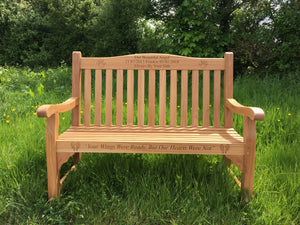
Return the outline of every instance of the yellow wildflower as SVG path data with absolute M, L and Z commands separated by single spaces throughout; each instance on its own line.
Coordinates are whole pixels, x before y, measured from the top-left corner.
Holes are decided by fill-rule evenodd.
M 212 105 L 209 105 L 209 107 L 212 107 Z
M 93 106 L 95 105 L 91 105 L 91 108 L 95 107 Z
M 12 111 L 14 112 L 15 110 L 13 107 Z
M 66 119 L 64 118 L 66 117 L 62 117 L 62 120 Z
M 177 108 L 180 108 L 180 105 L 178 105 Z
M 37 115 L 37 113 L 35 112 L 32 114 Z
M 288 113 L 288 116 L 291 116 L 291 113 Z
M 6 123 L 9 123 L 10 121 L 11 120 L 6 120 Z
M 11 116 L 7 115 L 7 119 L 8 118 Z
M 81 111 L 81 114 L 83 114 L 83 111 Z
M 276 121 L 280 122 L 280 119 L 279 119 Z
M 278 107 L 275 109 L 279 110 L 281 108 Z
M 127 105 L 127 102 L 125 102 L 125 105 Z
M 6 114 L 3 114 L 4 117 L 6 117 Z

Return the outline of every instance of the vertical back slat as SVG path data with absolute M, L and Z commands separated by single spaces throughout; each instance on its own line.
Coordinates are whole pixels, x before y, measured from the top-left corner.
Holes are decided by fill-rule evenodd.
M 111 126 L 112 124 L 112 70 L 110 69 L 108 70 L 106 70 L 106 98 L 105 115 L 105 125 L 107 126 Z
M 166 70 L 160 70 L 160 74 L 159 91 L 159 125 L 161 126 L 165 126 L 166 118 Z
M 198 126 L 199 123 L 198 120 L 199 96 L 199 72 L 197 70 L 193 70 L 192 73 L 192 125 L 193 127 Z
M 187 70 L 183 70 L 181 76 L 181 126 L 187 126 L 187 119 L 188 95 L 188 72 Z
M 140 126 L 144 125 L 144 70 L 138 70 L 138 125 Z
M 177 112 L 177 71 L 175 70 L 171 70 L 170 85 L 170 126 L 176 126 Z
M 118 126 L 122 126 L 123 110 L 123 70 L 117 70 L 117 88 L 116 105 L 116 125 Z
M 102 92 L 102 71 L 100 70 L 96 70 L 95 73 L 95 124 L 96 126 L 100 126 L 101 124 L 101 110 Z
M 81 64 L 81 52 L 73 52 L 72 59 L 72 97 L 77 97 L 79 101 L 79 105 L 75 107 L 72 111 L 72 126 L 79 126 L 80 124 L 80 120 L 81 112 L 80 114 L 81 108 Z
M 87 69 L 86 71 L 85 69 L 84 80 L 84 125 L 86 126 L 90 126 L 91 107 L 91 70 Z
M 229 98 L 233 98 L 233 53 L 226 52 L 225 55 L 225 61 L 224 80 L 224 101 L 225 101 Z M 233 124 L 233 114 L 226 106 L 224 109 L 224 127 L 228 128 L 232 128 Z
M 148 108 L 148 122 L 149 126 L 154 126 L 155 124 L 155 70 L 150 70 L 149 73 L 149 90 L 148 99 L 149 103 Z
M 203 72 L 203 127 L 208 127 L 209 125 L 209 111 L 210 87 L 210 71 L 206 70 L 204 71 Z
M 127 73 L 127 125 L 133 125 L 133 107 L 134 89 L 134 71 L 132 70 L 128 70 Z
M 220 100 L 221 90 L 220 92 L 221 86 L 221 73 L 218 69 L 218 71 L 214 71 L 214 127 L 220 127 Z

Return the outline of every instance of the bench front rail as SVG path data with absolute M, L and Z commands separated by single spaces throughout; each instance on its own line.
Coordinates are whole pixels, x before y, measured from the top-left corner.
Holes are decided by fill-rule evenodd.
M 64 103 L 53 105 L 45 105 L 40 107 L 37 112 L 38 116 L 47 118 L 46 139 L 48 186 L 49 197 L 59 197 L 61 185 L 67 176 L 60 178 L 59 171 L 61 166 L 73 155 L 75 164 L 80 161 L 80 153 L 85 152 L 112 153 L 149 153 L 172 154 L 204 154 L 223 155 L 227 162 L 232 162 L 242 171 L 242 179 L 240 183 L 242 189 L 243 197 L 252 197 L 253 188 L 256 135 L 255 120 L 264 120 L 264 113 L 262 109 L 253 107 L 245 107 L 233 99 L 233 53 L 225 53 L 225 58 L 194 58 L 163 54 L 141 54 L 103 58 L 95 58 L 81 57 L 81 52 L 73 52 L 72 73 L 72 97 Z M 58 123 L 59 113 L 72 110 L 72 126 L 62 134 L 58 135 Z M 233 112 L 244 116 L 244 137 L 240 136 L 232 127 L 232 116 Z M 83 97 L 81 97 L 81 88 L 83 82 Z M 224 105 L 224 115 L 220 110 Z

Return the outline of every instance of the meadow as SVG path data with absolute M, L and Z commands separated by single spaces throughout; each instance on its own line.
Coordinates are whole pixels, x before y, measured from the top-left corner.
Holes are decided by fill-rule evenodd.
M 36 116 L 38 105 L 63 102 L 71 96 L 71 69 L 63 65 L 57 68 L 38 69 L 34 71 L 28 68 L 0 67 L 0 224 L 300 224 L 300 100 L 300 73 L 271 74 L 262 78 L 253 74 L 247 74 L 234 80 L 234 96 L 241 104 L 261 107 L 266 113 L 265 121 L 257 122 L 257 144 L 253 200 L 245 203 L 240 200 L 240 191 L 232 176 L 226 169 L 221 157 L 217 156 L 134 154 L 83 154 L 82 160 L 74 172 L 70 173 L 63 186 L 60 199 L 49 202 L 47 198 L 47 181 L 45 143 L 45 120 Z M 60 133 L 69 127 L 71 119 L 70 112 L 60 115 Z M 242 133 L 242 117 L 234 116 L 234 127 Z M 63 166 L 62 171 L 67 171 L 70 166 L 70 162 Z

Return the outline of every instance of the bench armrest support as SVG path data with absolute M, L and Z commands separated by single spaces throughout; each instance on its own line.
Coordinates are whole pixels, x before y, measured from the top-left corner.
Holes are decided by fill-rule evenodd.
M 234 99 L 232 98 L 230 98 L 225 101 L 225 107 L 226 107 L 231 111 L 237 114 L 249 117 L 252 120 L 264 120 L 265 116 L 264 111 L 260 108 L 254 107 L 250 107 L 244 106 L 239 103 Z
M 61 113 L 66 112 L 76 107 L 79 103 L 78 97 L 71 97 L 66 101 L 60 104 L 47 105 L 43 105 L 38 108 L 37 111 L 37 116 L 40 117 L 50 118 L 53 114 L 57 113 Z

